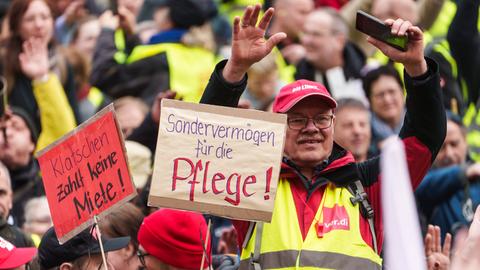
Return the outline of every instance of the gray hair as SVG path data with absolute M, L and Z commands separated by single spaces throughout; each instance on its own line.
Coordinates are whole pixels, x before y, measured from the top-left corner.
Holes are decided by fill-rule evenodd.
M 31 222 L 31 216 L 33 213 L 38 211 L 42 209 L 42 207 L 48 210 L 49 209 L 48 202 L 46 196 L 41 196 L 39 197 L 35 197 L 28 200 L 24 207 L 24 212 L 25 222 L 26 224 Z
M 333 8 L 329 7 L 325 7 L 315 10 L 310 14 L 319 13 L 327 14 L 331 19 L 331 32 L 334 34 L 341 34 L 347 37 L 348 37 L 349 33 L 349 28 L 347 23 L 345 20 L 338 11 Z
M 369 112 L 369 110 L 367 106 L 361 101 L 357 99 L 353 98 L 342 98 L 337 101 L 337 107 L 335 111 L 338 113 L 341 110 L 349 108 L 356 109 L 363 111 Z

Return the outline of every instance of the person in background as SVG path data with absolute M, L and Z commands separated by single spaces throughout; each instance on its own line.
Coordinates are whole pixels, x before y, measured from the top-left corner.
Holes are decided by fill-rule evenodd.
M 10 217 L 10 212 L 12 208 L 13 204 L 13 195 L 11 187 L 11 181 L 10 176 L 8 170 L 4 164 L 0 162 L 0 236 L 12 243 L 17 247 L 33 247 L 34 245 L 31 239 L 27 236 L 16 226 L 10 224 L 9 221 L 11 222 Z
M 466 129 L 463 125 L 461 119 L 454 114 L 448 113 L 447 130 L 447 134 L 444 142 L 434 162 L 433 167 L 426 176 L 418 188 L 415 192 L 415 196 L 421 213 L 426 218 L 426 222 L 440 227 L 443 239 L 447 233 L 455 235 L 458 230 L 463 227 L 468 227 L 474 216 L 474 210 L 480 203 L 480 163 L 473 163 L 467 160 L 467 152 Z
M 275 18 L 273 18 L 268 30 L 267 31 L 267 36 L 269 36 L 279 32 L 283 32 L 287 34 L 287 38 L 280 42 L 277 46 L 286 62 L 294 67 L 301 59 L 305 57 L 305 49 L 300 42 L 300 38 L 302 35 L 302 29 L 307 17 L 314 9 L 314 4 L 312 0 L 273 0 L 273 6 L 277 12 Z M 285 81 L 286 84 L 291 81 Z
M 61 245 L 56 235 L 54 228 L 52 226 L 43 236 L 38 249 L 38 260 L 41 270 L 49 270 L 53 269 L 66 270 L 75 270 L 79 269 L 86 270 L 94 270 L 101 269 L 103 264 L 100 247 L 95 229 L 88 228 L 83 231 Z M 125 237 L 113 238 L 107 239 L 103 238 L 101 239 L 106 256 L 108 257 L 109 252 L 124 248 L 130 243 L 130 237 Z M 111 263 L 107 258 L 108 269 L 116 270 Z
M 47 43 L 38 38 L 33 38 L 24 43 L 23 51 L 18 56 L 23 75 L 33 79 L 28 85 L 29 89 L 25 88 L 14 90 L 10 97 L 17 95 L 23 102 L 28 101 L 28 96 L 33 96 L 38 115 L 33 113 L 26 103 L 19 107 L 11 106 L 10 116 L 4 121 L 5 129 L 5 136 L 0 136 L 0 160 L 4 162 L 12 174 L 12 185 L 15 193 L 14 206 L 14 215 L 19 221 L 18 226 L 22 226 L 24 204 L 30 197 L 44 195 L 43 186 L 40 180 L 38 164 L 33 156 L 34 150 L 40 150 L 64 135 L 76 126 L 74 114 L 70 106 L 58 76 L 54 73 L 49 71 L 49 63 Z M 41 132 L 36 122 L 37 118 L 41 123 Z M 42 1 L 37 1 L 40 6 Z M 25 91 L 31 91 L 28 95 Z
M 98 18 L 93 16 L 89 16 L 82 19 L 77 22 L 77 26 L 73 34 L 72 39 L 70 45 L 83 55 L 90 63 L 93 59 L 93 55 L 95 50 L 96 43 L 101 30 L 100 24 Z
M 75 127 L 78 119 L 78 106 L 75 93 L 75 85 L 71 68 L 59 47 L 55 45 L 53 34 L 53 20 L 51 10 L 47 3 L 42 0 L 13 0 L 8 15 L 8 22 L 10 34 L 2 54 L 3 74 L 6 78 L 8 94 L 8 101 L 11 106 L 19 107 L 26 111 L 40 133 L 38 145 L 41 149 Z M 45 109 L 46 107 L 61 110 L 57 111 Z M 45 87 L 50 90 L 41 90 Z
M 143 220 L 144 216 L 140 210 L 131 203 L 127 203 L 111 212 L 100 221 L 99 226 L 103 236 L 110 238 L 115 238 L 127 236 L 130 236 L 130 241 L 127 246 L 121 249 L 109 252 L 108 257 L 109 261 L 115 269 L 130 270 L 138 270 L 141 265 L 137 255 L 138 248 L 139 244 L 137 239 L 137 235 Z
M 213 68 L 216 61 L 214 53 L 215 46 L 212 32 L 208 22 L 216 13 L 216 7 L 212 0 L 168 0 L 155 3 L 154 17 L 158 33 L 151 37 L 147 45 L 142 45 L 137 36 L 133 34 L 132 30 L 125 31 L 128 35 L 122 49 L 115 45 L 116 31 L 118 25 L 128 25 L 127 28 L 133 29 L 132 20 L 123 15 L 123 10 L 119 9 L 119 22 L 101 19 L 103 29 L 97 44 L 91 77 L 91 83 L 112 97 L 133 96 L 139 97 L 150 106 L 153 102 L 157 93 L 171 89 L 177 92 L 177 98 L 190 102 L 198 102 L 208 79 L 208 75 Z
M 306 17 L 301 38 L 301 43 L 304 47 L 306 51 L 305 57 L 296 65 L 296 69 L 295 80 L 305 79 L 322 83 L 330 92 L 334 98 L 351 97 L 362 99 L 365 96 L 359 84 L 348 83 L 360 78 L 360 71 L 365 64 L 366 59 L 362 52 L 352 43 L 348 42 L 348 28 L 344 20 L 336 10 L 329 8 L 322 8 L 314 11 Z
M 356 162 L 362 162 L 367 160 L 368 156 L 368 152 L 371 140 L 370 114 L 368 108 L 360 101 L 356 99 L 351 99 L 347 98 L 338 100 L 338 105 L 335 112 L 336 121 L 334 131 L 334 141 L 352 153 Z
M 15 196 L 13 199 L 13 206 L 11 213 L 17 225 L 22 226 L 24 219 L 24 206 L 27 200 L 36 196 L 41 196 L 45 194 L 42 181 L 41 181 L 39 165 L 33 155 L 38 137 L 38 132 L 29 116 L 22 108 L 11 107 L 8 118 L 5 122 L 6 133 L 6 137 L 0 135 L 0 160 L 8 169 L 11 180 L 11 186 Z
M 28 200 L 25 205 L 25 221 L 22 227 L 23 231 L 27 234 L 30 235 L 34 243 L 37 248 L 40 243 L 41 238 L 49 228 L 53 226 L 52 218 L 51 217 L 47 199 L 45 196 L 41 196 Z
M 371 152 L 378 153 L 383 140 L 392 135 L 399 134 L 401 127 L 402 127 L 405 114 L 405 100 L 402 80 L 396 70 L 392 66 L 381 66 L 368 72 L 363 79 L 363 88 L 370 103 L 372 114 L 371 119 L 372 133 Z
M 282 85 L 279 75 L 278 67 L 277 67 L 274 54 L 271 53 L 260 61 L 254 64 L 248 71 L 249 80 L 246 91 L 243 94 L 241 98 L 249 102 L 251 108 L 265 111 L 272 102 L 275 96 Z
M 33 258 L 37 252 L 37 248 L 17 248 L 11 243 L 4 239 L 5 238 L 0 237 L 0 269 L 7 270 L 26 270 L 25 265 L 29 263 Z
M 177 269 L 190 270 L 199 270 L 203 264 L 203 269 L 209 268 L 211 263 L 211 246 L 210 239 L 206 239 L 207 233 L 207 225 L 203 216 L 197 213 L 186 211 L 176 210 L 164 208 L 156 211 L 145 218 L 138 233 L 139 250 L 137 254 L 143 267 L 150 270 L 173 270 Z
M 121 127 L 123 133 L 126 138 L 131 134 L 133 130 L 139 126 L 143 121 L 149 111 L 148 107 L 141 99 L 129 96 L 125 96 L 115 100 L 114 102 L 114 106 L 116 113 L 117 118 Z
M 100 34 L 101 29 L 99 21 L 96 17 L 88 16 L 77 22 L 75 29 L 73 32 L 72 39 L 66 51 L 66 55 L 68 60 L 71 65 L 73 70 L 80 116 L 82 123 L 111 102 L 111 99 L 107 96 L 99 89 L 91 86 L 89 80 L 92 67 L 93 56 L 98 37 Z
M 52 10 L 54 13 L 61 14 L 58 17 L 54 15 L 55 17 L 55 34 L 56 40 L 62 44 L 67 44 L 71 41 L 72 37 L 73 29 L 77 26 L 77 22 L 88 16 L 88 12 L 85 6 L 85 0 L 62 0 L 58 1 L 50 1 L 53 6 Z
M 129 168 L 131 176 L 133 180 L 138 193 L 140 194 L 146 185 L 152 174 L 153 168 L 152 170 L 153 157 L 152 153 L 149 148 L 137 142 L 129 140 L 125 140 L 125 147 L 127 151 L 128 163 Z

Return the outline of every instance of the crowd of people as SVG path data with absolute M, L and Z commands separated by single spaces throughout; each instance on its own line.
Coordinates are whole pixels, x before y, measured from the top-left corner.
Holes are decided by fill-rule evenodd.
M 397 134 L 404 144 L 408 168 L 424 240 L 426 266 L 429 270 L 460 269 L 480 269 L 480 148 L 480 87 L 477 74 L 480 65 L 479 0 L 21 0 L 0 0 L 1 105 L 0 134 L 0 269 L 199 269 L 206 268 L 235 270 L 303 267 L 325 269 L 388 269 L 388 262 L 383 262 L 384 237 L 381 188 L 382 181 L 396 181 L 381 178 L 379 156 L 386 138 Z M 284 150 L 273 215 L 270 223 L 233 220 L 186 211 L 147 206 L 159 126 L 161 98 L 287 114 L 287 123 Z M 123 133 L 130 171 L 138 192 L 138 196 L 63 244 L 59 243 L 50 214 L 36 153 L 77 127 L 112 102 Z M 395 36 L 408 36 L 407 50 L 403 52 L 355 30 L 355 13 L 361 9 L 383 20 Z

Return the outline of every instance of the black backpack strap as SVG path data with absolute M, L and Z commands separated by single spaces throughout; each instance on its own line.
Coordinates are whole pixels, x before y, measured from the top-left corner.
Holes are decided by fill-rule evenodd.
M 357 205 L 355 204 L 360 203 L 360 210 L 361 214 L 368 222 L 372 236 L 374 250 L 378 255 L 378 250 L 377 241 L 374 224 L 374 212 L 368 199 L 368 196 L 364 189 L 364 188 L 360 180 L 356 180 L 356 181 L 349 183 L 346 187 L 353 196 L 350 199 L 352 205 Z

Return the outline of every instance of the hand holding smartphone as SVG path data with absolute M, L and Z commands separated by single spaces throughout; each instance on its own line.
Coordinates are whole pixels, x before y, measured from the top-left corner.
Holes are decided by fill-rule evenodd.
M 405 52 L 407 50 L 408 36 L 399 36 L 391 34 L 391 28 L 383 22 L 377 18 L 363 11 L 359 10 L 356 16 L 356 29 L 393 47 L 397 49 Z

